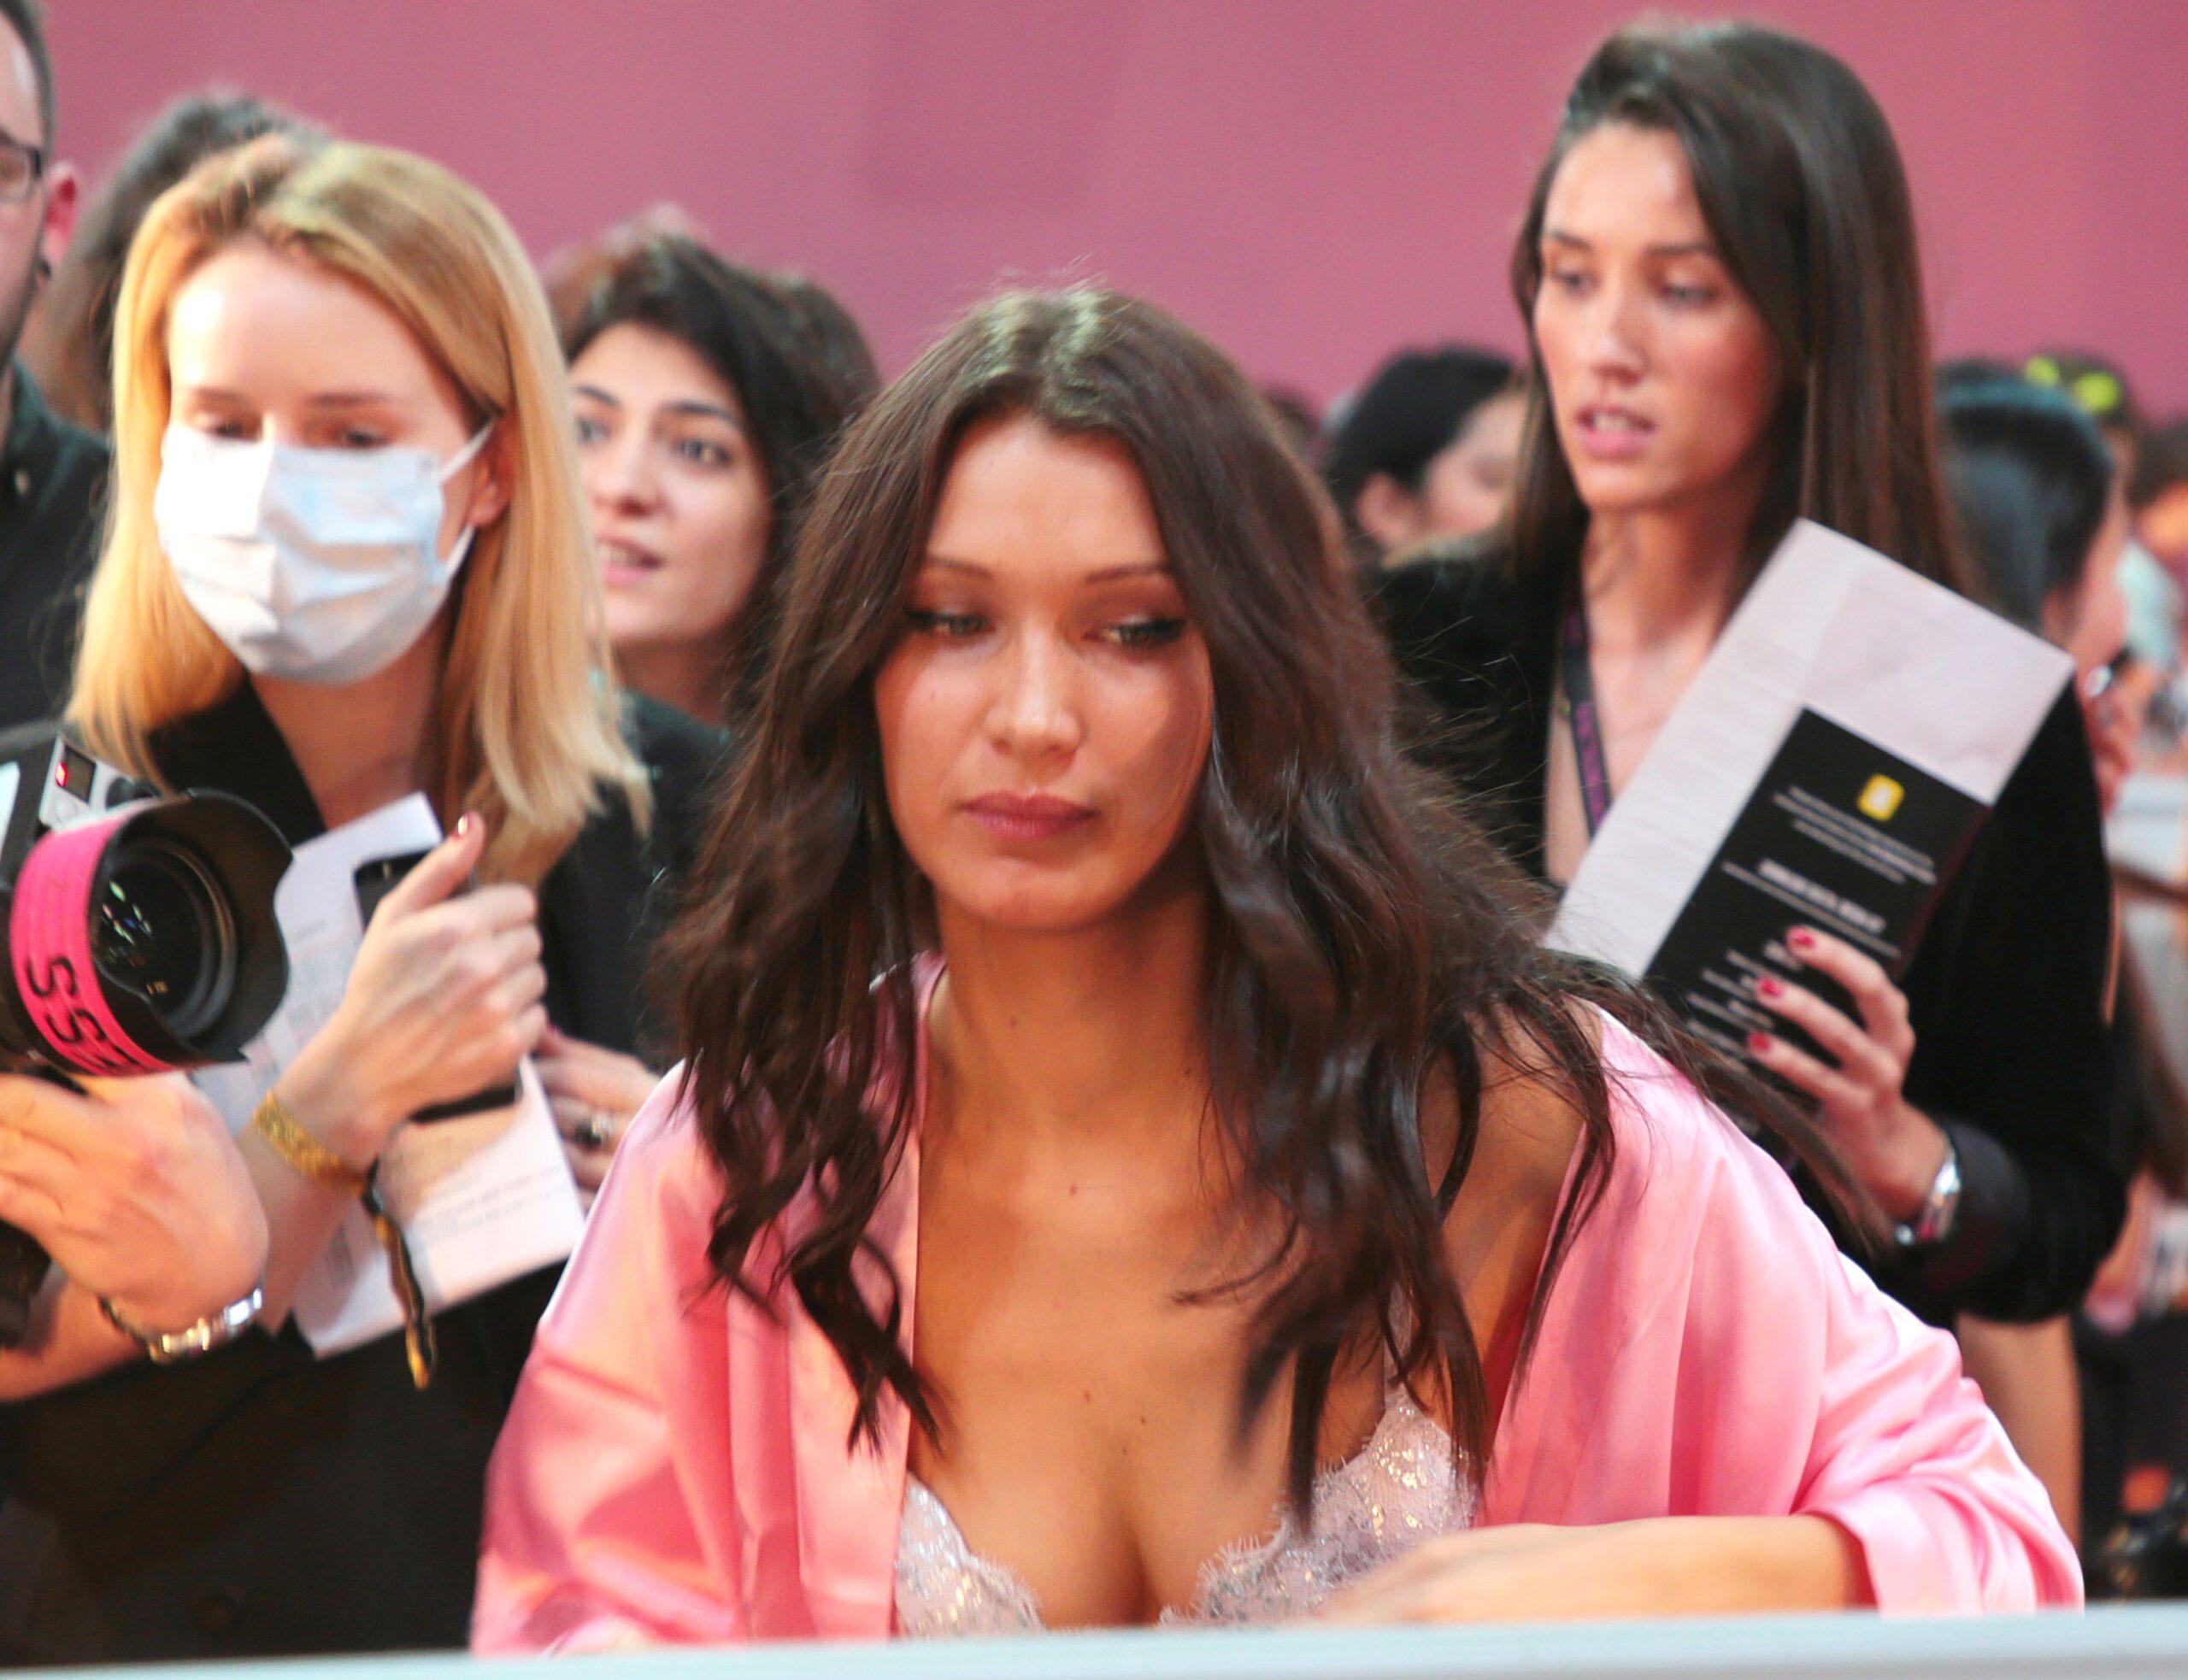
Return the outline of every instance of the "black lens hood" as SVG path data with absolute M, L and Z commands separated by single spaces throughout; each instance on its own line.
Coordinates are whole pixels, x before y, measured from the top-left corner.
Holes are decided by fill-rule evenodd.
M 225 896 L 236 932 L 237 961 L 232 992 L 209 1027 L 185 1041 L 170 1031 L 148 999 L 114 975 L 99 976 L 116 1018 L 132 1039 L 151 1055 L 176 1066 L 235 1060 L 272 1017 L 286 991 L 290 963 L 274 912 L 274 892 L 291 859 L 291 849 L 270 821 L 250 804 L 221 792 L 194 792 L 150 803 L 126 817 L 107 844 L 94 878 L 91 902 L 107 890 L 117 863 L 138 843 L 155 837 L 190 849 L 204 866 Z

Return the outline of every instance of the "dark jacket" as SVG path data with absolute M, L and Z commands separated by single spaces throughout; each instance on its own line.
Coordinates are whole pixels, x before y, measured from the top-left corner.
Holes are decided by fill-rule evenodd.
M 43 720 L 55 714 L 66 691 L 84 584 L 95 555 L 103 514 L 109 455 L 104 440 L 60 420 L 48 409 L 26 370 L 15 366 L 3 455 L 0 453 L 0 730 Z
M 0 1524 L 0 1636 L 50 1661 L 132 1661 L 462 1646 L 467 1637 L 487 1458 L 559 1267 L 518 1280 L 436 1318 L 439 1367 L 430 1389 L 413 1389 L 399 1336 L 317 1361 L 293 1330 L 260 1332 L 197 1362 L 159 1370 L 143 1364 L 0 1413 L 0 1475 L 15 1496 Z M 657 922 L 657 876 L 680 867 L 693 850 L 721 737 L 664 707 L 632 698 L 626 732 L 650 773 L 656 803 L 651 835 L 642 842 L 620 800 L 590 822 L 542 884 L 538 900 L 550 1018 L 566 1032 L 628 1052 L 642 1048 L 648 949 Z M 255 802 L 295 844 L 324 831 L 318 811 L 279 735 L 246 684 L 234 697 L 156 741 L 162 770 L 179 786 L 223 790 Z
M 1927 1319 L 1944 1324 L 1961 1310 L 2010 1321 L 2044 1319 L 2078 1306 L 2125 1217 L 2125 1178 L 2108 1116 L 2109 1071 L 2103 1010 L 2111 938 L 2111 898 L 2091 753 L 2079 706 L 2070 692 L 2050 714 L 1955 877 L 1901 980 L 1917 1043 L 1903 1087 L 1907 1099 L 1950 1134 L 1965 1185 L 1954 1231 L 1934 1251 L 1871 1260 L 1879 1283 Z M 1544 785 L 1561 607 L 1551 584 L 1520 578 L 1504 554 L 1464 548 L 1381 573 L 1369 588 L 1411 690 L 1420 753 L 1458 781 L 1475 815 L 1532 874 L 1544 875 Z

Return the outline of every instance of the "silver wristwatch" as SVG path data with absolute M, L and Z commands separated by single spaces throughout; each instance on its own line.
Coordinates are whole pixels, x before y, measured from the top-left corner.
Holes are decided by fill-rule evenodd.
M 1932 1246 L 1944 1241 L 1952 1230 L 1962 1192 L 1962 1180 L 1956 1151 L 1947 1134 L 1944 1160 L 1925 1199 L 1912 1220 L 1894 1226 L 1895 1239 L 1901 1248 Z
M 109 1323 L 143 1348 L 152 1363 L 164 1366 L 195 1358 L 237 1340 L 257 1321 L 264 1304 L 262 1285 L 256 1285 L 245 1296 L 210 1315 L 176 1331 L 156 1332 L 132 1322 L 106 1297 L 99 1297 L 100 1308 Z

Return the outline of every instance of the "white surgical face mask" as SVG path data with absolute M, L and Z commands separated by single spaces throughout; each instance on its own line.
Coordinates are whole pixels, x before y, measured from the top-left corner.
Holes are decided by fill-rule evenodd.
M 250 672 L 331 685 L 356 682 L 385 669 L 414 643 L 442 606 L 475 533 L 468 525 L 444 558 L 437 552 L 447 481 L 477 454 L 493 428 L 491 420 L 445 463 L 428 450 L 398 446 L 353 451 L 219 438 L 181 425 L 169 426 L 153 508 L 159 539 L 190 605 Z

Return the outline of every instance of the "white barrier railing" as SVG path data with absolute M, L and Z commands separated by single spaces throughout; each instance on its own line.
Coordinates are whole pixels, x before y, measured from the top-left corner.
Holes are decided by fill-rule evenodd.
M 1853 1616 L 1501 1627 L 1062 1634 L 1032 1639 L 860 1644 L 819 1643 L 662 1651 L 491 1665 L 491 1680 L 2188 1680 L 2188 1605 L 2102 1607 L 2080 1616 L 1892 1620 Z M 458 1655 L 192 1666 L 191 1680 L 489 1680 L 479 1665 Z M 109 1675 L 159 1672 L 114 1669 Z

